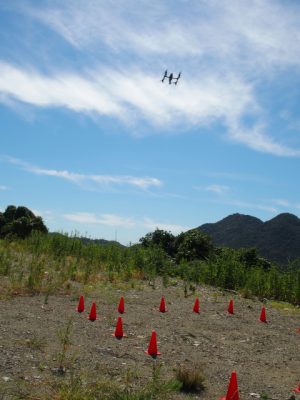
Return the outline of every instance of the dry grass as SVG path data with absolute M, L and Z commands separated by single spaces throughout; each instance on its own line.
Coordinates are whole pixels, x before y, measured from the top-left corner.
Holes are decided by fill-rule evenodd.
M 176 379 L 180 382 L 181 386 L 181 391 L 188 393 L 198 393 L 204 390 L 206 388 L 205 387 L 204 383 L 205 379 L 202 372 L 200 367 L 195 365 L 188 367 L 186 367 L 182 366 L 177 369 L 176 368 L 175 375 Z

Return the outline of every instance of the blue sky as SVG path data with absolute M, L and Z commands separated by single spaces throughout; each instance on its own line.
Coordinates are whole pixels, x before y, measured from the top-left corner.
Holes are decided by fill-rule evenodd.
M 232 213 L 250 214 L 266 221 L 284 211 L 300 216 L 300 191 L 298 174 L 300 162 L 300 2 L 288 0 L 151 0 L 76 0 L 60 1 L 0 0 L 0 211 L 10 204 L 27 206 L 42 217 L 51 231 L 75 232 L 92 237 L 118 240 L 125 244 L 137 242 L 139 238 L 157 227 L 176 234 L 208 222 L 215 222 Z M 176 74 L 183 71 L 177 86 L 160 81 L 165 69 Z

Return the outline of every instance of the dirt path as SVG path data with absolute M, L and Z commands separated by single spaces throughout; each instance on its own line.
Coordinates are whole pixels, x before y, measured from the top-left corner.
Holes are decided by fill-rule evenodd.
M 218 399 L 225 394 L 231 372 L 236 369 L 241 400 L 258 398 L 251 394 L 267 393 L 269 399 L 287 400 L 300 380 L 300 313 L 266 305 L 268 324 L 259 322 L 262 303 L 234 296 L 234 315 L 228 314 L 227 308 L 230 296 L 209 288 L 199 287 L 200 314 L 192 313 L 194 295 L 185 299 L 181 286 L 167 288 L 159 287 L 154 290 L 149 286 L 142 290 L 133 289 L 125 292 L 115 289 L 104 291 L 93 298 L 85 297 L 86 310 L 82 315 L 76 312 L 78 297 L 52 295 L 44 306 L 44 296 L 18 297 L 0 302 L 0 398 L 4 400 L 24 397 L 26 393 L 37 394 L 42 398 L 45 390 L 53 379 L 66 379 L 55 375 L 55 370 L 59 365 L 58 354 L 61 349 L 60 330 L 64 331 L 71 317 L 72 332 L 70 336 L 72 344 L 66 354 L 65 365 L 77 373 L 84 373 L 89 380 L 103 375 L 120 382 L 129 369 L 143 381 L 151 377 L 153 360 L 143 352 L 148 348 L 151 331 L 156 330 L 160 355 L 157 362 L 162 364 L 161 373 L 164 379 L 171 378 L 177 366 L 200 366 L 206 379 L 206 391 L 192 397 L 207 400 Z M 125 312 L 122 316 L 126 338 L 119 340 L 112 336 L 116 322 L 118 300 L 122 294 L 125 298 Z M 98 319 L 93 323 L 86 319 L 93 299 L 97 304 Z M 168 311 L 164 313 L 157 312 L 162 294 L 165 296 Z M 175 394 L 173 399 L 188 398 L 182 394 Z

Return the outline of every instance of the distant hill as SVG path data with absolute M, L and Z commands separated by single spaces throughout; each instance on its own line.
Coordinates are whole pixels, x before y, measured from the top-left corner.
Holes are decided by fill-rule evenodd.
M 78 239 L 88 246 L 88 244 L 105 245 L 113 245 L 125 248 L 127 246 L 125 246 L 118 242 L 114 240 L 98 239 L 92 239 L 84 237 L 78 237 Z
M 261 256 L 280 265 L 286 265 L 288 261 L 296 258 L 300 258 L 300 219 L 295 215 L 288 213 L 282 213 L 268 221 L 264 222 L 255 217 L 236 213 L 229 216 L 215 223 L 209 223 L 201 225 L 198 229 L 206 233 L 212 238 L 214 245 L 235 248 L 255 247 Z
M 93 239 L 85 237 L 77 236 L 71 236 L 71 238 L 80 240 L 83 244 L 88 245 L 92 244 L 99 245 L 104 245 L 109 246 L 114 245 L 124 248 L 127 247 L 118 242 L 113 240 L 99 239 Z M 59 232 L 50 232 L 49 235 L 60 235 L 64 236 L 65 235 Z

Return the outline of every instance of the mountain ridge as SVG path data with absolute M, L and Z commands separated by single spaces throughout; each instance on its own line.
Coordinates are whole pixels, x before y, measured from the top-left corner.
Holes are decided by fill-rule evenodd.
M 265 258 L 280 265 L 286 265 L 288 262 L 300 257 L 300 219 L 292 213 L 283 213 L 279 214 L 273 218 L 264 222 L 258 218 L 250 215 L 236 213 L 228 216 L 214 223 L 206 223 L 196 228 L 211 236 L 214 245 L 222 247 L 242 248 L 255 247 L 260 255 Z

